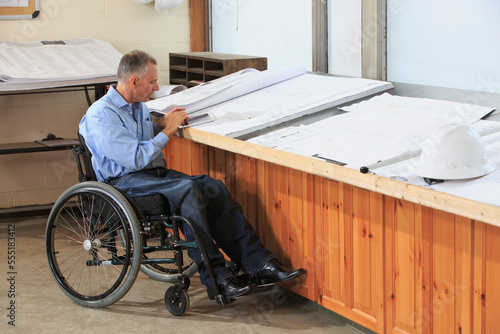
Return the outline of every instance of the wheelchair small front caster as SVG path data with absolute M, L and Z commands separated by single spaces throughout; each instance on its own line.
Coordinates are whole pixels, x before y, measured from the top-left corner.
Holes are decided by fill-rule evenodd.
M 180 288 L 180 287 L 176 285 L 168 288 L 165 294 L 164 300 L 166 308 L 172 315 L 176 316 L 180 316 L 184 314 L 189 308 L 190 300 L 189 302 L 189 297 L 186 290 Z

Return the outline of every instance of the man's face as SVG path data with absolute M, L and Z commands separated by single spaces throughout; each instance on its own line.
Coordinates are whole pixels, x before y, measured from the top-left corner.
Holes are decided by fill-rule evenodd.
M 134 98 L 134 102 L 144 102 L 148 101 L 150 97 L 155 91 L 160 90 L 157 82 L 158 78 L 158 71 L 157 66 L 149 62 L 147 63 L 148 69 L 146 75 L 141 78 L 136 78 L 135 83 L 133 86 Z

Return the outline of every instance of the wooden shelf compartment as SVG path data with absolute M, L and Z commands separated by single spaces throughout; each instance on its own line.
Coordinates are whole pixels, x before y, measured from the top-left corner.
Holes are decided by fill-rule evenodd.
M 203 71 L 204 65 L 204 61 L 201 59 L 191 58 L 187 58 L 187 68 L 189 71 L 199 69 L 197 70 Z
M 254 68 L 258 70 L 267 70 L 267 58 L 261 57 L 207 52 L 188 52 L 186 53 L 169 53 L 170 62 L 169 71 L 171 84 L 183 84 L 187 86 L 194 86 L 193 81 L 200 82 L 207 82 L 238 71 L 247 68 Z
M 187 81 L 187 72 L 174 69 L 170 69 L 170 80 L 171 82 L 175 81 L 179 82 L 183 82 Z

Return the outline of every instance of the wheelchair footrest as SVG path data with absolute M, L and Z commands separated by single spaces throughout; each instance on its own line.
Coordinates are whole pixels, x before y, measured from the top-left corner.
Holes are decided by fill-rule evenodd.
M 228 301 L 220 292 L 218 288 L 218 287 L 212 285 L 208 288 L 207 289 L 207 293 L 210 300 L 211 300 L 215 299 L 218 305 L 227 305 L 233 302 L 234 300 L 235 299 L 231 300 Z
M 217 304 L 222 306 L 230 304 L 235 300 L 233 299 L 228 301 L 222 294 L 220 294 L 216 296 L 215 297 Z
M 208 296 L 210 300 L 212 300 L 218 295 L 220 295 L 220 292 L 218 288 L 212 285 L 213 286 L 208 287 L 206 291 L 207 291 Z

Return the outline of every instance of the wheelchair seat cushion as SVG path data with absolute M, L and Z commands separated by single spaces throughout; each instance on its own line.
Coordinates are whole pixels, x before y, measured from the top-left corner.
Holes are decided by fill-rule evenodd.
M 160 194 L 151 194 L 153 195 L 148 195 L 133 197 L 134 202 L 136 203 L 141 210 L 146 216 L 161 215 L 170 215 L 170 206 L 166 198 Z

